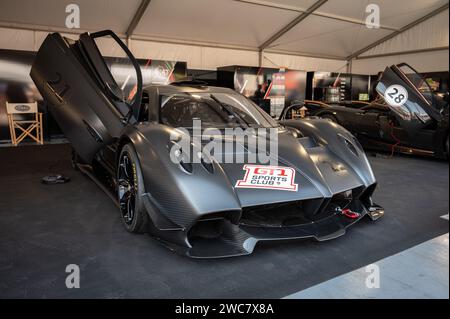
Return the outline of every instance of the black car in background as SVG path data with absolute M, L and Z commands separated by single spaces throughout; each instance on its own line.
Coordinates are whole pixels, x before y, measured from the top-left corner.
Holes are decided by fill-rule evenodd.
M 370 103 L 357 101 L 343 102 L 336 104 L 328 104 L 318 101 L 306 101 L 285 107 L 279 119 L 287 119 L 300 113 L 306 116 L 316 116 L 328 119 L 343 126 L 356 136 L 366 149 L 370 149 L 411 154 L 448 158 L 449 154 L 449 105 L 448 94 L 438 94 L 433 91 L 427 81 L 409 65 L 404 63 L 386 68 L 380 78 L 376 87 L 380 97 Z

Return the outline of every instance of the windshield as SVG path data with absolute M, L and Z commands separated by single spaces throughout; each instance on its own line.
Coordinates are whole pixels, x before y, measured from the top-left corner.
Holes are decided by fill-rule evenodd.
M 410 66 L 406 64 L 400 64 L 397 66 L 401 71 L 409 80 L 418 91 L 423 95 L 426 100 L 430 105 L 434 105 L 434 94 L 428 82 Z
M 160 115 L 162 123 L 174 127 L 192 128 L 193 120 L 200 120 L 203 126 L 214 128 L 241 127 L 265 127 L 263 128 L 277 127 L 278 123 L 251 101 L 240 94 L 234 93 L 184 93 L 162 96 L 161 101 L 161 108 Z

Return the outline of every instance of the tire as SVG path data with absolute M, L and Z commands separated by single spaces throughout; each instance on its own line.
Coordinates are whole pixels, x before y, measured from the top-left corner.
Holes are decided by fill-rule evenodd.
M 142 196 L 145 192 L 141 168 L 136 152 L 132 144 L 126 144 L 121 150 L 119 157 L 116 173 L 117 181 L 117 193 L 121 218 L 123 224 L 127 230 L 132 233 L 144 233 L 149 231 L 149 217 L 146 211 L 142 200 Z
M 326 114 L 319 116 L 323 119 L 327 119 L 337 124 L 339 124 L 338 120 L 337 119 L 334 115 L 330 114 Z

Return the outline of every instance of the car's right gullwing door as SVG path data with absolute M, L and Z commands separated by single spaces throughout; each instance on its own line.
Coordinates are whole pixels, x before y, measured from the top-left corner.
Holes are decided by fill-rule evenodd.
M 49 34 L 39 49 L 31 70 L 31 77 L 44 99 L 48 103 L 50 111 L 60 127 L 80 157 L 87 163 L 91 163 L 96 153 L 103 147 L 109 144 L 119 137 L 124 126 L 138 112 L 142 94 L 142 75 L 138 64 L 126 46 L 112 31 L 107 30 L 90 34 L 88 33 L 81 34 L 79 40 L 75 41 L 63 37 L 57 33 Z M 102 41 L 104 45 L 97 45 Z M 118 58 L 106 57 L 113 56 Z
M 402 127 L 413 137 L 420 129 L 425 127 L 434 120 L 438 121 L 442 119 L 442 115 L 436 108 L 433 101 L 434 96 L 432 91 L 428 84 L 410 65 L 404 64 L 394 65 L 385 69 L 376 87 L 377 92 L 383 97 L 387 105 L 393 112 Z

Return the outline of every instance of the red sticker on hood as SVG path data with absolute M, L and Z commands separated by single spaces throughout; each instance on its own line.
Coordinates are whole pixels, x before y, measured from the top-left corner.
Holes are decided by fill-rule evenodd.
M 290 191 L 297 191 L 298 185 L 294 183 L 295 179 L 295 170 L 289 167 L 254 165 L 244 165 L 243 168 L 246 171 L 243 180 L 238 180 L 235 186 L 237 188 L 247 188 L 268 189 Z

